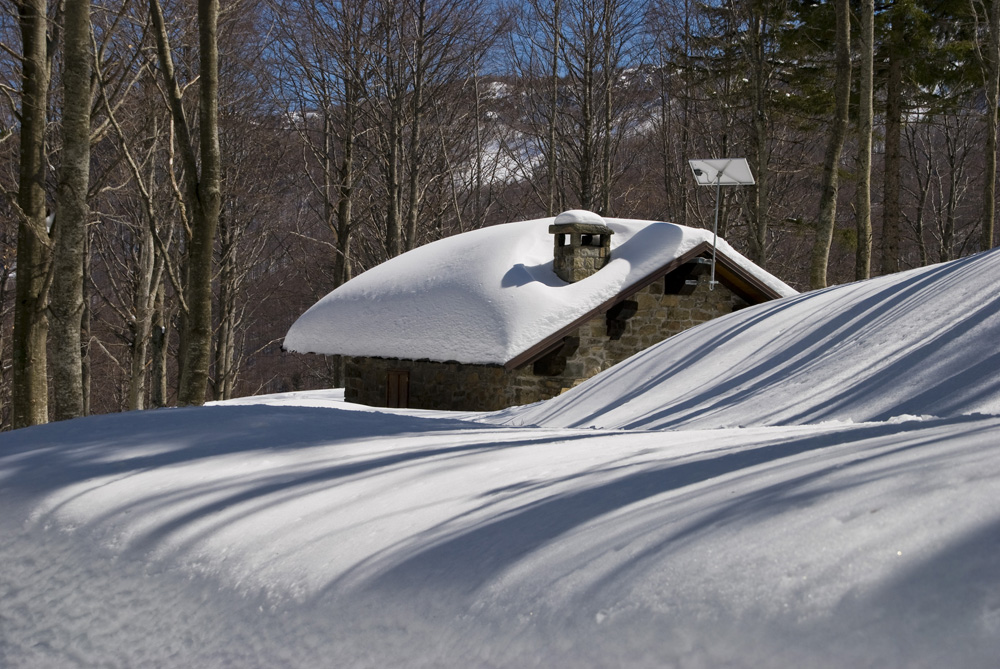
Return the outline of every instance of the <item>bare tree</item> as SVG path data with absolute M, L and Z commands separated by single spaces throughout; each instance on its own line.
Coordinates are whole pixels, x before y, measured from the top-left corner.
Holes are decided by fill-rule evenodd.
M 524 108 L 516 107 L 509 112 L 518 122 L 518 132 L 506 138 L 505 147 L 512 160 L 518 163 L 530 162 L 530 156 L 538 155 L 544 164 L 544 180 L 533 178 L 533 170 L 530 164 L 525 166 L 523 177 L 531 188 L 535 199 L 546 215 L 552 216 L 565 207 L 565 195 L 560 179 L 562 157 L 558 134 L 562 111 L 560 100 L 560 92 L 563 85 L 561 73 L 561 59 L 564 13 L 562 0 L 529 0 L 521 6 L 516 18 L 514 30 L 508 45 L 508 58 L 513 77 L 515 96 L 523 100 Z
M 87 199 L 90 173 L 91 90 L 90 13 L 90 0 L 66 0 L 64 16 L 64 52 L 62 128 L 62 146 L 54 229 L 53 274 L 50 305 L 51 321 L 50 341 L 51 351 L 50 363 L 53 377 L 53 419 L 64 420 L 84 415 L 84 394 L 81 352 L 81 330 L 83 311 L 84 255 L 86 230 L 89 211 Z
M 352 276 L 351 243 L 354 231 L 354 210 L 357 175 L 365 158 L 359 155 L 358 137 L 367 130 L 361 126 L 361 106 L 367 85 L 364 78 L 372 48 L 369 35 L 372 28 L 374 4 L 366 0 L 336 3 L 304 1 L 287 3 L 277 11 L 282 49 L 280 88 L 292 94 L 287 102 L 290 124 L 305 149 L 305 175 L 318 202 L 317 214 L 334 239 L 333 250 L 334 259 L 333 286 L 339 286 Z
M 184 165 L 185 198 L 193 213 L 187 248 L 184 297 L 186 309 L 181 336 L 181 365 L 178 400 L 183 405 L 204 403 L 211 361 L 212 325 L 212 289 L 214 245 L 221 206 L 221 157 L 218 133 L 218 88 L 219 84 L 217 31 L 219 10 L 218 0 L 198 0 L 199 65 L 199 115 L 197 155 L 184 109 L 181 90 L 177 79 L 165 20 L 159 0 L 149 0 L 160 69 L 166 86 L 170 109 L 177 132 L 181 158 Z
M 826 287 L 829 255 L 835 226 L 839 177 L 838 171 L 841 154 L 847 131 L 851 72 L 850 45 L 850 8 L 848 0 L 835 0 L 836 30 L 835 62 L 836 72 L 835 91 L 836 107 L 830 130 L 823 166 L 823 173 L 816 236 L 811 257 L 810 278 L 810 287 L 814 289 Z
M 548 34 L 552 37 L 549 58 L 548 82 L 550 93 L 550 106 L 548 110 L 546 154 L 547 158 L 548 196 L 546 210 L 547 216 L 555 216 L 562 207 L 562 201 L 559 195 L 558 179 L 560 156 L 560 149 L 558 141 L 558 130 L 560 122 L 559 100 L 560 78 L 560 53 L 562 49 L 561 35 L 562 31 L 561 0 L 552 0 L 551 29 Z M 535 15 L 544 14 L 536 9 Z
M 549 213 L 572 204 L 610 214 L 613 190 L 632 157 L 619 150 L 633 128 L 638 109 L 634 104 L 643 61 L 640 51 L 641 23 L 637 5 L 629 0 L 552 0 L 549 4 L 538 1 L 526 4 L 512 49 L 512 60 L 526 88 L 531 105 L 524 117 L 524 130 L 531 138 L 545 160 L 545 191 L 535 187 Z
M 863 0 L 859 15 L 861 27 L 860 52 L 860 76 L 858 126 L 858 182 L 855 197 L 855 207 L 857 238 L 857 249 L 855 267 L 855 280 L 863 280 L 870 277 L 872 237 L 871 214 L 871 185 L 874 81 L 874 21 L 875 13 L 874 0 Z
M 650 17 L 656 54 L 655 71 L 658 103 L 655 121 L 659 168 L 661 172 L 664 208 L 672 220 L 682 225 L 689 225 L 688 183 L 690 176 L 686 161 L 691 158 L 694 139 L 693 123 L 696 117 L 697 97 L 695 77 L 695 43 L 698 19 L 694 3 L 689 0 L 679 3 L 661 1 L 654 4 Z
M 983 128 L 977 121 L 980 112 L 959 108 L 954 111 L 927 116 L 916 123 L 908 124 L 905 135 L 908 156 L 913 175 L 912 185 L 904 189 L 912 204 L 904 210 L 904 218 L 909 224 L 917 243 L 919 265 L 952 260 L 976 248 L 980 240 L 978 218 L 972 211 L 977 204 L 970 202 L 973 158 L 981 144 Z
M 268 342 L 275 336 L 269 318 L 257 318 L 264 310 L 271 291 L 260 279 L 274 269 L 279 259 L 270 257 L 278 231 L 267 224 L 281 217 L 282 193 L 288 186 L 288 180 L 282 176 L 286 171 L 277 167 L 285 164 L 281 146 L 270 133 L 246 121 L 253 113 L 251 100 L 238 97 L 233 90 L 224 90 L 220 130 L 220 140 L 228 159 L 224 171 L 225 203 L 220 216 L 218 242 L 218 312 L 212 388 L 215 401 L 229 399 L 235 395 L 244 363 L 255 352 L 253 342 L 261 340 Z M 235 82 L 227 81 L 224 89 L 235 88 Z
M 774 112 L 772 98 L 778 77 L 775 54 L 778 30 L 787 12 L 787 3 L 783 0 L 755 0 L 741 4 L 745 26 L 742 31 L 744 47 L 740 51 L 746 67 L 746 76 L 749 95 L 748 150 L 749 161 L 756 178 L 756 186 L 747 192 L 747 211 L 750 230 L 748 236 L 751 259 L 763 268 L 767 265 L 769 222 L 772 216 L 771 199 L 773 184 L 771 157 L 775 142 L 773 137 L 775 126 L 772 117 Z
M 21 125 L 19 179 L 17 200 L 18 224 L 16 298 L 13 336 L 12 389 L 12 425 L 16 428 L 47 422 L 48 418 L 48 392 L 46 342 L 48 327 L 46 311 L 49 282 L 50 245 L 46 219 L 45 172 L 45 135 L 50 74 L 50 63 L 47 45 L 49 36 L 45 0 L 21 0 L 18 5 L 23 53 L 20 119 Z
M 883 201 L 881 249 L 881 274 L 886 275 L 899 271 L 901 207 L 901 178 L 902 156 L 901 138 L 903 132 L 904 90 L 904 50 L 905 34 L 904 9 L 894 4 L 890 16 L 889 42 L 885 102 L 885 153 L 883 171 Z
M 984 122 L 986 126 L 986 136 L 984 146 L 984 174 L 980 250 L 987 250 L 994 246 L 995 203 L 997 170 L 997 138 L 998 106 L 1000 102 L 1000 0 L 969 0 L 975 31 L 973 46 L 983 84 L 982 88 L 985 100 Z

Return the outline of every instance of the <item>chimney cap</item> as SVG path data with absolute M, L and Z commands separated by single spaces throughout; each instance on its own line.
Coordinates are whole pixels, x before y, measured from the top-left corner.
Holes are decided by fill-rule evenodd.
M 565 211 L 556 216 L 554 221 L 554 225 L 575 224 L 606 225 L 604 219 L 599 215 L 591 211 L 579 209 Z
M 585 210 L 569 210 L 557 215 L 549 229 L 550 233 L 555 234 L 569 231 L 587 234 L 603 234 L 607 235 L 614 234 L 601 216 L 593 212 Z

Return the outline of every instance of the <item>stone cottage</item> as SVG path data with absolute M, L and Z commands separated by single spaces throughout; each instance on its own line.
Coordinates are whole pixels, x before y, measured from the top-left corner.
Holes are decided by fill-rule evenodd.
M 712 233 L 663 222 L 605 218 L 577 209 L 552 218 L 493 226 L 434 242 L 388 261 L 337 288 L 299 318 L 285 337 L 286 350 L 345 356 L 346 400 L 376 406 L 464 410 L 494 410 L 550 398 L 644 349 L 690 327 L 750 305 L 795 294 L 792 289 L 718 240 L 714 285 L 710 284 Z

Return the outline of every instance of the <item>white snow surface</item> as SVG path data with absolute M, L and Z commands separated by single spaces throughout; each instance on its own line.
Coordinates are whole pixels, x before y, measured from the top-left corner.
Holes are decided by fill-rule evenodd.
M 711 232 L 668 223 L 608 218 L 605 223 L 612 229 L 612 260 L 596 274 L 573 284 L 565 284 L 553 272 L 553 237 L 548 231 L 554 217 L 489 227 L 446 238 L 410 251 L 361 274 L 321 299 L 294 323 L 283 340 L 286 349 L 299 352 L 496 364 L 503 364 L 700 243 L 713 240 Z M 720 239 L 719 250 L 783 295 L 796 295 L 796 291 L 746 259 Z
M 521 420 L 549 404 L 489 416 L 363 408 L 344 403 L 341 391 L 275 395 L 209 406 L 101 416 L 0 433 L 0 667 L 603 667 L 995 667 L 1000 653 L 1000 417 L 977 413 L 996 406 L 996 252 L 933 268 L 798 297 L 698 328 L 624 364 L 623 370 L 701 346 L 723 376 L 734 363 L 713 346 L 722 333 L 747 353 L 751 334 L 765 356 L 756 362 L 785 377 L 802 399 L 799 413 L 776 406 L 778 380 L 727 398 L 726 411 L 746 417 L 757 411 L 769 425 L 703 430 L 698 425 L 724 422 L 716 395 L 691 387 L 683 407 L 663 384 L 638 385 L 616 400 L 613 373 L 593 380 L 605 389 L 561 396 L 568 422 L 599 422 L 602 407 L 611 415 L 658 395 L 683 418 L 678 429 L 656 428 L 667 416 L 606 419 L 643 429 L 516 427 L 486 422 Z M 828 382 L 828 359 L 847 350 L 871 373 L 860 383 Z M 876 372 L 895 361 L 941 380 Z M 766 353 L 773 338 L 780 339 L 786 354 Z M 679 384 L 711 377 L 681 374 Z
M 992 251 L 964 259 L 766 303 L 710 321 L 648 349 L 549 402 L 507 412 L 503 417 L 519 424 L 640 429 L 716 428 L 733 426 L 814 424 L 824 421 L 884 421 L 900 415 L 959 416 L 970 412 L 1000 414 L 1000 351 L 981 344 L 1000 341 L 1000 252 Z

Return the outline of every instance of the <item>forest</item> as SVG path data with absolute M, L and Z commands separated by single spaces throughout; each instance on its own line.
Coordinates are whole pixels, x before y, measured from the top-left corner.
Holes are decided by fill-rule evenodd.
M 719 231 L 737 250 L 802 291 L 960 258 L 995 246 L 997 110 L 1000 93 L 1000 0 L 709 0 L 180 0 L 4 0 L 0 21 L 0 430 L 81 416 L 338 385 L 338 360 L 282 352 L 282 337 L 296 317 L 324 294 L 370 267 L 425 243 L 471 229 L 583 208 L 608 216 L 658 220 L 711 228 L 715 190 L 696 186 L 688 159 L 745 156 L 757 185 L 722 190 Z

